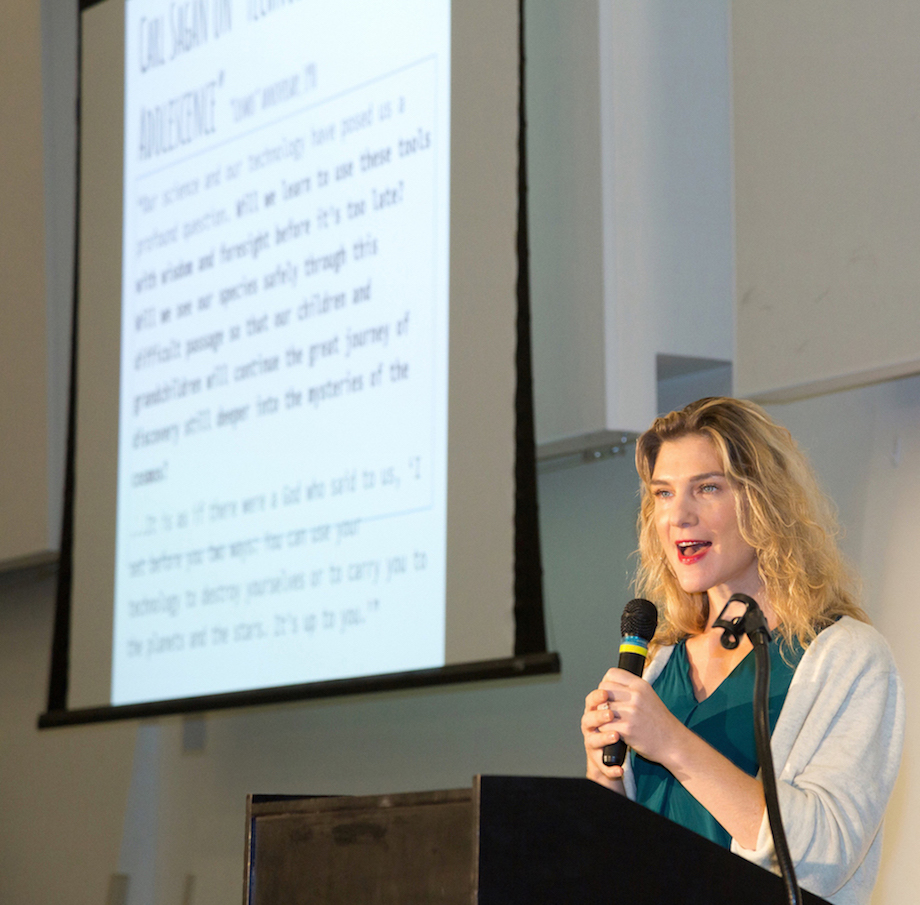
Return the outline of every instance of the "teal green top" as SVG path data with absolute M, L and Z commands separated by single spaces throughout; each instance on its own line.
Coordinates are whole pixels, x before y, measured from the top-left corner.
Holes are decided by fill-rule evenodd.
M 655 691 L 674 716 L 738 767 L 754 777 L 758 770 L 753 719 L 753 697 L 756 662 L 754 652 L 750 652 L 705 700 L 697 702 L 691 682 L 685 643 L 681 641 L 675 647 L 670 658 L 654 683 Z M 636 800 L 647 807 L 725 847 L 730 847 L 731 836 L 694 797 L 661 765 L 633 753 L 633 766 L 637 789 Z M 791 654 L 785 646 L 786 657 L 784 661 L 778 641 L 769 644 L 770 670 L 769 720 L 772 734 L 794 672 L 803 652 L 797 644 Z

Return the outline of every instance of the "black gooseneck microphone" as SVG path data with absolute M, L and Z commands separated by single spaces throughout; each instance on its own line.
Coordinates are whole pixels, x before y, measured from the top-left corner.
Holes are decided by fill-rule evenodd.
M 653 602 L 636 597 L 626 604 L 621 619 L 621 630 L 622 640 L 620 645 L 618 667 L 638 676 L 642 675 L 648 652 L 648 645 L 657 630 L 658 612 Z M 621 739 L 616 742 L 605 746 L 603 750 L 603 762 L 605 766 L 621 766 L 624 762 L 627 749 L 626 743 Z

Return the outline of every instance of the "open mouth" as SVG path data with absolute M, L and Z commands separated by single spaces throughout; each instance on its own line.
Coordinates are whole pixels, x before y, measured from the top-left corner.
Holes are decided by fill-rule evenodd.
M 711 546 L 711 542 L 696 540 L 689 540 L 685 541 L 680 541 L 676 544 L 680 561 L 683 562 L 693 562 L 707 549 Z

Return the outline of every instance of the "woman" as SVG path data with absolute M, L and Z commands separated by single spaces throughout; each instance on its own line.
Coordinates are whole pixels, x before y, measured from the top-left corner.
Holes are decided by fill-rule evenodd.
M 636 460 L 641 482 L 638 593 L 659 603 L 660 620 L 643 678 L 613 668 L 587 697 L 582 726 L 590 779 L 623 793 L 767 868 L 775 862 L 754 744 L 752 706 L 754 659 L 746 637 L 735 651 L 724 648 L 715 622 L 732 593 L 743 592 L 758 601 L 776 643 L 770 644 L 772 748 L 784 826 L 800 885 L 836 903 L 867 903 L 879 865 L 882 817 L 900 762 L 904 717 L 903 691 L 889 649 L 854 600 L 847 573 L 836 545 L 833 515 L 805 459 L 788 433 L 751 402 L 709 397 L 656 420 L 637 443 Z M 632 749 L 624 767 L 604 767 L 602 748 L 622 738 Z

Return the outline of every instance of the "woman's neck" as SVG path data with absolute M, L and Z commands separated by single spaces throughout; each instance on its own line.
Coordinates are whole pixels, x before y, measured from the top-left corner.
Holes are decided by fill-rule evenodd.
M 776 627 L 777 621 L 762 582 L 758 587 L 749 590 L 737 588 L 732 589 L 722 588 L 712 589 L 704 595 L 708 602 L 708 611 L 706 623 L 703 633 L 708 633 L 714 630 L 714 623 L 722 613 L 734 593 L 744 593 L 755 600 L 766 618 L 768 626 L 771 631 Z M 742 604 L 737 604 L 739 609 L 737 614 L 731 611 L 727 615 L 728 619 L 741 613 Z

